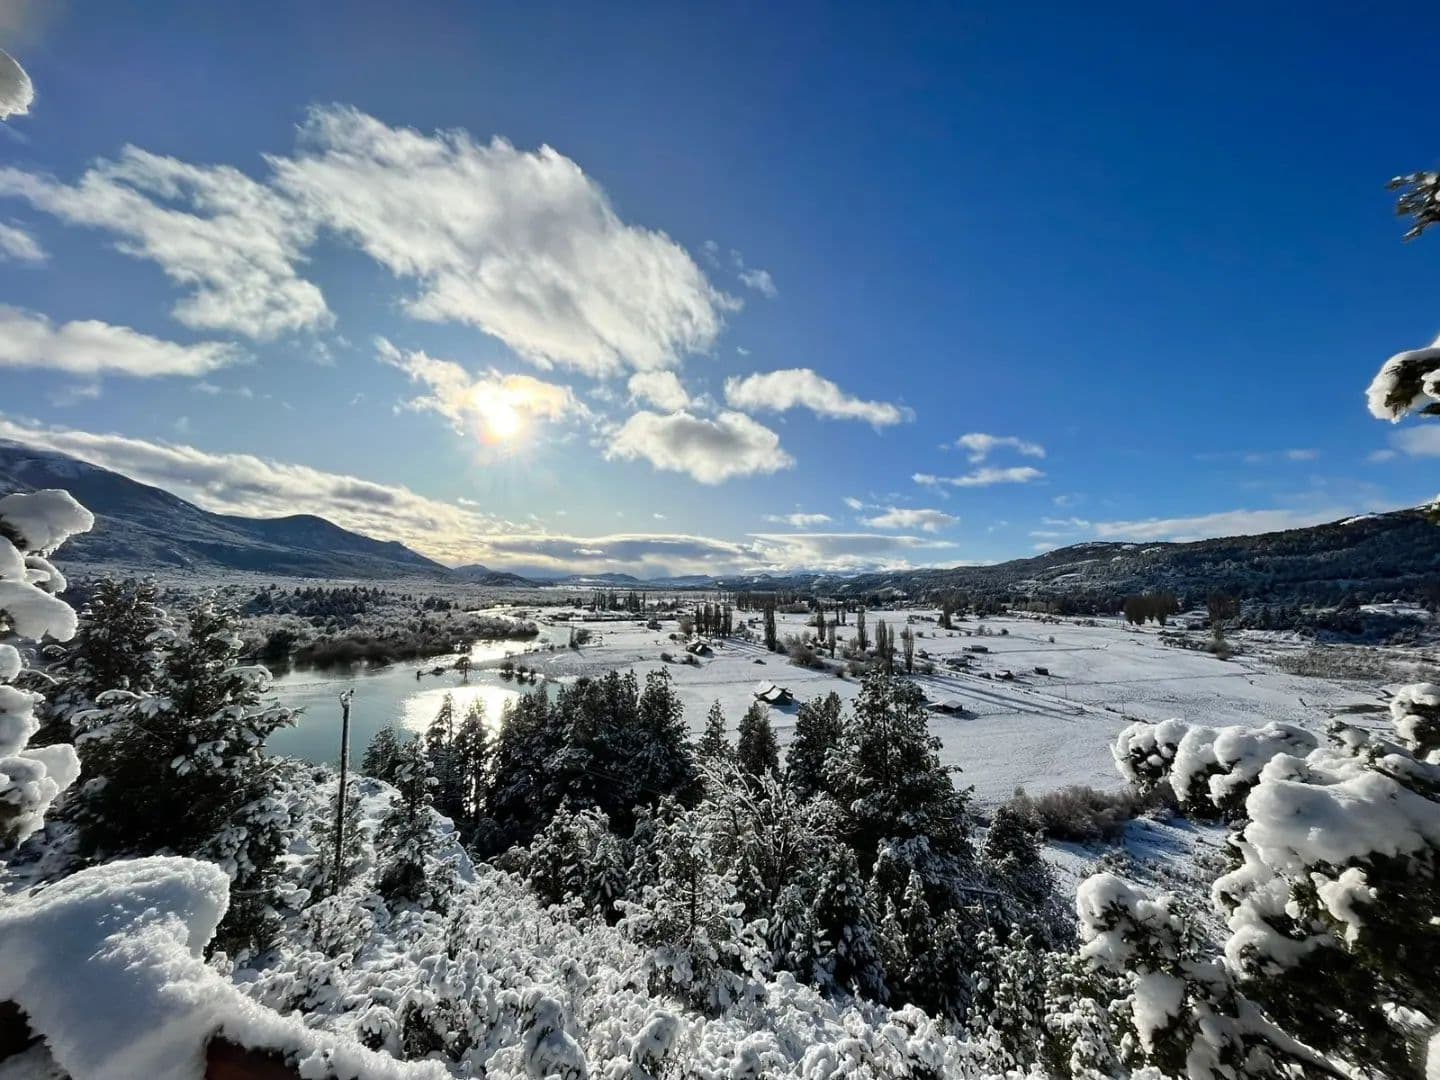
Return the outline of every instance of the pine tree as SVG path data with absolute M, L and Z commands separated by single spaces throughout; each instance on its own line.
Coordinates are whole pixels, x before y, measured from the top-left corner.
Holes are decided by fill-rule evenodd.
M 833 985 L 882 1003 L 888 996 L 877 921 L 854 851 L 847 845 L 839 842 L 832 844 L 816 876 L 811 894 L 813 918 L 823 944 L 815 959 L 817 967 Z
M 491 748 L 483 701 L 478 698 L 471 703 L 457 732 L 453 743 L 454 761 L 459 783 L 459 815 L 468 822 L 474 822 L 483 812 L 488 781 L 488 771 Z
M 326 812 L 314 822 L 311 832 L 311 842 L 317 853 L 309 877 L 317 900 L 336 893 L 336 883 L 341 891 L 357 877 L 366 860 L 366 849 L 362 830 L 361 801 L 359 793 L 353 784 L 347 787 L 344 817 L 344 842 L 341 850 L 338 874 L 335 864 L 335 823 L 337 819 L 339 791 L 337 784 L 335 793 L 328 799 Z
M 712 705 L 708 713 L 705 730 L 697 746 L 696 753 L 701 762 L 719 762 L 733 758 L 734 751 L 728 740 L 726 720 L 717 699 Z
M 434 899 L 429 864 L 433 856 L 434 842 L 431 807 L 434 780 L 430 773 L 429 759 L 417 741 L 412 740 L 399 746 L 395 769 L 396 794 L 390 809 L 380 822 L 376 843 L 379 872 L 377 883 L 380 892 L 389 900 L 425 903 Z
M 869 648 L 869 641 L 866 626 L 866 612 L 864 606 L 857 610 L 856 621 L 855 644 L 862 654 Z
M 797 712 L 794 737 L 786 753 L 786 781 L 802 799 L 826 790 L 825 765 L 828 756 L 839 747 L 844 731 L 841 702 L 837 694 L 833 693 L 802 703 Z
M 712 834 L 700 814 L 683 813 L 658 828 L 653 845 L 657 860 L 654 884 L 645 886 L 640 902 L 619 902 L 624 916 L 619 924 L 633 940 L 652 949 L 652 989 L 673 993 L 712 1013 L 720 1012 L 738 999 L 744 984 L 744 974 L 754 969 L 754 949 L 744 936 L 743 905 L 734 900 L 735 886 L 733 871 L 714 855 Z
M 448 693 L 443 696 L 441 706 L 426 732 L 425 747 L 431 773 L 435 780 L 433 800 L 436 811 L 454 821 L 463 820 L 464 808 L 464 785 L 455 745 L 455 709 L 452 695 Z
M 956 789 L 951 778 L 952 769 L 939 763 L 940 741 L 929 733 L 925 697 L 920 688 L 908 680 L 876 673 L 866 677 L 853 708 L 853 721 L 847 725 L 840 752 L 827 759 L 826 784 L 846 811 L 844 829 L 864 868 L 871 868 L 883 843 L 924 839 L 927 850 L 941 860 L 968 859 L 967 793 Z
M 218 940 L 263 945 L 269 892 L 285 842 L 284 809 L 271 793 L 270 773 L 277 766 L 262 755 L 269 734 L 293 720 L 294 712 L 265 697 L 270 683 L 264 670 L 236 666 L 241 641 L 234 629 L 234 613 L 206 598 L 190 612 L 188 634 L 166 654 L 154 694 L 127 695 L 86 720 L 90 737 L 83 745 L 87 782 L 75 793 L 67 812 L 79 829 L 82 846 L 90 854 L 146 854 L 165 851 L 214 859 L 227 869 L 233 879 L 232 902 Z
M 366 748 L 361 764 L 361 772 L 365 775 L 390 783 L 394 783 L 401 742 L 392 726 L 386 726 L 377 731 Z
M 109 689 L 145 693 L 155 689 L 164 653 L 172 635 L 169 617 L 157 604 L 158 594 L 154 584 L 106 577 L 99 582 L 80 615 L 76 635 L 47 670 L 60 681 L 42 709 L 43 726 L 35 741 L 38 745 L 69 740 L 74 737 L 71 715 L 94 707 L 99 696 Z
M 767 602 L 763 612 L 764 640 L 766 649 L 772 652 L 780 650 L 776 622 L 776 606 L 774 600 Z
M 737 752 L 737 762 L 742 771 L 753 776 L 772 775 L 779 769 L 778 744 L 769 717 L 769 708 L 764 702 L 756 701 L 748 708 L 739 725 Z

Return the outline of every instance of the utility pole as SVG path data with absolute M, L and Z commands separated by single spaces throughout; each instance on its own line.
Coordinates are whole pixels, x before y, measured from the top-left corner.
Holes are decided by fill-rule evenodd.
M 342 713 L 341 749 L 335 835 L 335 847 L 333 871 L 333 896 L 340 891 L 342 875 L 344 830 L 346 811 L 347 782 L 348 778 L 350 709 L 354 691 L 352 687 L 338 695 Z

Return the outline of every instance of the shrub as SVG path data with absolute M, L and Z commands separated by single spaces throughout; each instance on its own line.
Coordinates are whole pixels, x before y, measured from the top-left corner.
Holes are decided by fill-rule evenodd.
M 1090 842 L 1112 839 L 1120 833 L 1127 822 L 1146 813 L 1173 810 L 1174 795 L 1166 785 L 1161 785 L 1148 795 L 1131 788 L 1115 792 L 1105 792 L 1083 785 L 1072 785 L 1034 798 L 1018 788 L 1009 805 L 1032 820 L 1043 835 L 1051 839 Z

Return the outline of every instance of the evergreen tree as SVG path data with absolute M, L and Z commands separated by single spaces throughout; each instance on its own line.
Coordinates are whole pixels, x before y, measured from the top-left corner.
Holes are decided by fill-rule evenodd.
M 367 747 L 361 762 L 361 772 L 365 775 L 394 784 L 401 743 L 393 727 L 387 725 L 375 733 Z
M 434 781 L 430 773 L 429 759 L 417 741 L 412 740 L 399 745 L 395 768 L 396 795 L 389 810 L 380 822 L 376 842 L 379 871 L 377 883 L 379 890 L 387 899 L 425 904 L 434 900 L 435 883 L 430 872 L 434 846 L 431 806 Z
M 827 757 L 839 746 L 844 733 L 841 702 L 837 694 L 833 693 L 805 702 L 798 709 L 793 739 L 786 753 L 786 781 L 802 799 L 826 790 L 825 765 Z
M 956 789 L 951 778 L 952 769 L 939 761 L 940 740 L 929 733 L 925 695 L 915 683 L 896 677 L 873 673 L 865 678 L 839 753 L 831 756 L 826 767 L 826 788 L 837 793 L 837 803 L 846 810 L 843 828 L 863 867 L 872 867 L 883 843 L 923 838 L 929 851 L 942 860 L 968 859 L 967 793 Z
M 456 734 L 453 744 L 453 758 L 459 785 L 459 815 L 468 822 L 474 822 L 483 813 L 488 782 L 488 771 L 491 748 L 483 701 L 477 698 L 471 704 Z
M 434 782 L 433 801 L 436 811 L 454 821 L 464 820 L 464 783 L 455 746 L 456 723 L 453 696 L 446 692 L 436 716 L 427 729 L 425 740 L 425 748 Z
M 293 720 L 294 712 L 265 697 L 270 682 L 264 670 L 236 666 L 240 644 L 232 612 L 206 599 L 190 611 L 188 633 L 166 654 L 154 694 L 124 696 L 87 721 L 91 737 L 82 745 L 87 780 L 75 794 L 68 811 L 79 830 L 83 849 L 93 855 L 147 854 L 165 851 L 214 859 L 227 869 L 233 878 L 232 901 L 218 939 L 233 944 L 263 944 L 267 930 L 268 895 L 285 842 L 284 807 L 274 798 L 268 777 L 274 765 L 263 757 L 263 744 L 272 732 Z
M 748 708 L 739 725 L 737 752 L 737 762 L 742 771 L 753 776 L 773 775 L 779 768 L 778 744 L 769 717 L 769 708 L 764 702 L 756 701 Z
M 657 859 L 654 883 L 645 887 L 639 902 L 619 902 L 624 915 L 620 925 L 631 938 L 652 950 L 651 984 L 655 991 L 669 991 L 712 1013 L 718 1013 L 739 999 L 747 973 L 755 968 L 753 947 L 744 935 L 743 905 L 736 901 L 733 870 L 714 855 L 712 835 L 701 816 L 689 811 L 658 827 L 653 848 Z
M 811 898 L 813 916 L 822 944 L 809 977 L 877 1001 L 885 1001 L 888 996 L 876 917 L 854 851 L 847 845 L 838 842 L 831 845 L 813 883 Z
M 866 625 L 866 611 L 864 607 L 860 607 L 857 611 L 856 618 L 856 631 L 854 639 L 857 647 L 862 653 L 868 650 L 869 644 Z
M 717 699 L 712 705 L 708 713 L 705 730 L 697 746 L 696 753 L 701 762 L 718 762 L 727 760 L 733 757 L 734 752 L 728 740 L 726 720 Z
M 901 636 L 903 660 L 906 675 L 913 674 L 914 668 L 915 644 L 915 633 L 908 625 L 902 631 Z
M 316 899 L 321 899 L 336 892 L 355 880 L 366 860 L 365 841 L 362 833 L 361 798 L 353 783 L 347 786 L 344 819 L 344 839 L 340 854 L 338 873 L 335 864 L 335 826 L 338 816 L 339 786 L 328 801 L 326 813 L 314 822 L 311 831 L 311 842 L 316 854 L 309 878 Z
M 773 652 L 779 650 L 779 644 L 776 620 L 776 606 L 774 600 L 767 602 L 763 612 L 764 640 L 766 649 Z
M 100 695 L 107 690 L 124 690 L 144 694 L 154 689 L 159 676 L 165 648 L 171 641 L 170 617 L 158 606 L 156 586 L 131 579 L 120 581 L 108 577 L 101 580 L 81 612 L 75 636 L 48 668 L 59 682 L 41 711 L 43 727 L 33 742 L 40 744 L 68 741 L 75 735 L 70 718 L 75 713 L 94 708 Z

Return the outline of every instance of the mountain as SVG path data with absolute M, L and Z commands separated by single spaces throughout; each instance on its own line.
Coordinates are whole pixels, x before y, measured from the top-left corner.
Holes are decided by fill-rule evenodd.
M 1270 603 L 1337 603 L 1350 596 L 1363 600 L 1422 600 L 1434 598 L 1440 563 L 1440 528 L 1424 510 L 1401 510 L 1278 532 L 1186 542 L 1086 542 L 1027 558 L 986 566 L 863 574 L 838 583 L 826 591 L 854 595 L 895 590 L 913 596 L 963 592 L 975 597 L 1044 598 L 1092 594 L 1112 596 L 1165 589 L 1191 602 L 1202 602 L 1209 592 L 1219 589 L 1244 599 Z
M 66 543 L 65 563 L 109 563 L 144 569 L 232 569 L 296 576 L 387 578 L 417 575 L 448 575 L 448 569 L 397 542 L 382 542 L 347 530 L 317 516 L 303 514 L 277 518 L 253 518 L 207 512 L 170 493 L 57 452 L 32 448 L 10 440 L 0 440 L 0 494 L 44 488 L 64 488 L 96 515 L 95 529 Z
M 451 573 L 471 583 L 486 586 L 498 586 L 535 587 L 541 583 L 511 572 L 494 570 L 481 564 L 469 564 L 452 568 Z

